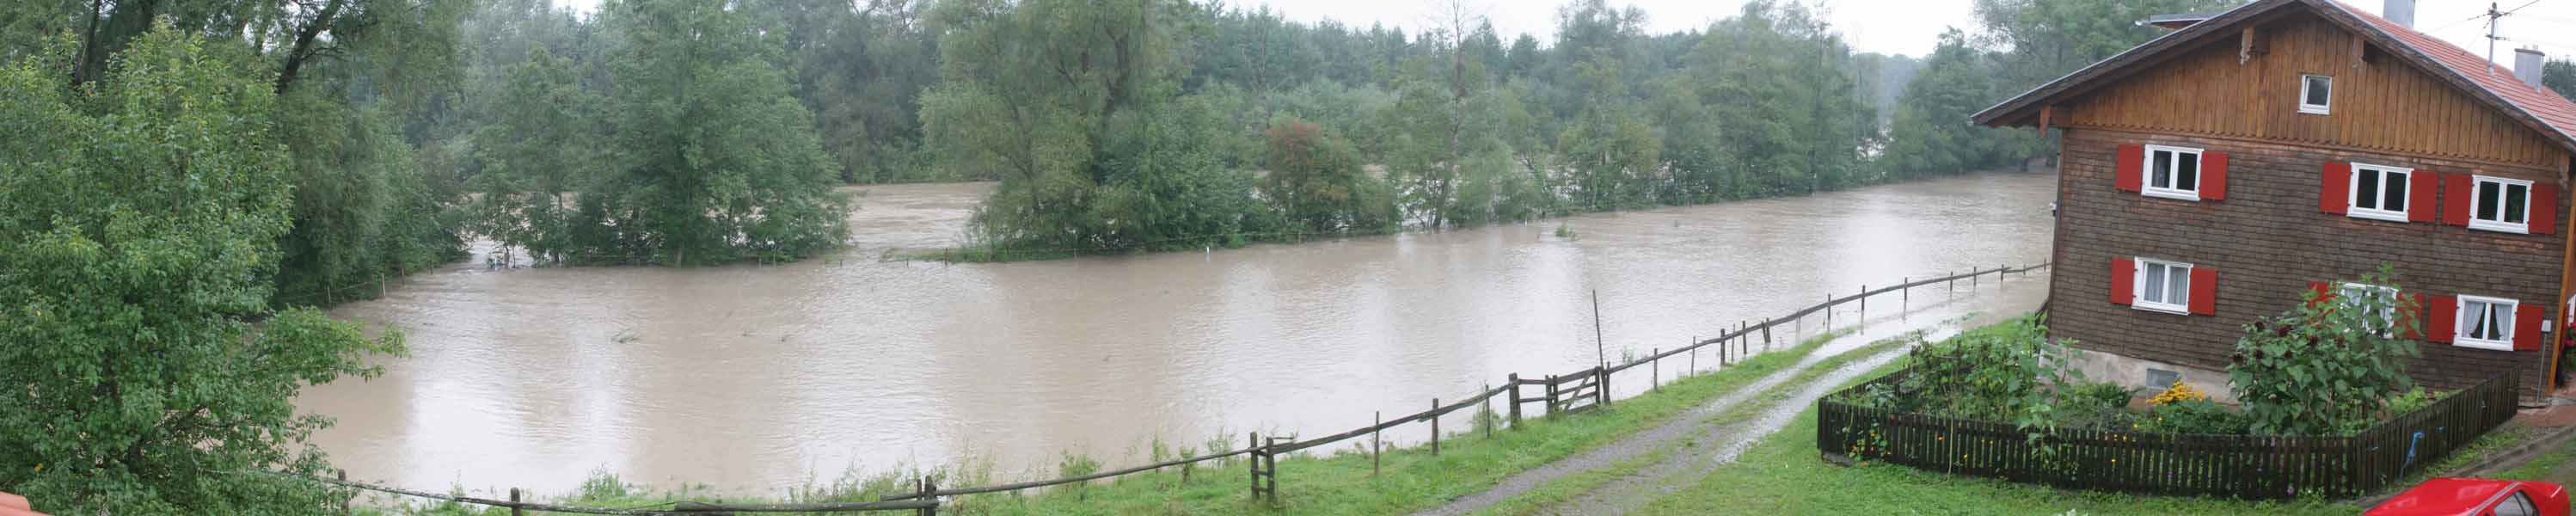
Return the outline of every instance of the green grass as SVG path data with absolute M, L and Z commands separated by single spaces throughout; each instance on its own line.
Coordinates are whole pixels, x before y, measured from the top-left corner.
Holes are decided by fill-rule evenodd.
M 1738 462 L 1677 493 L 1655 502 L 1639 512 L 1647 514 L 1982 514 L 2011 515 L 2052 514 L 2145 514 L 2244 515 L 2353 514 L 2359 507 L 2318 501 L 2260 502 L 2143 496 L 2066 490 L 1973 477 L 1947 475 L 1880 463 L 1841 468 L 1822 461 L 1815 442 L 1817 419 L 1811 406 L 1786 428 L 1752 447 Z M 1853 385 L 1903 367 L 1901 359 L 1848 383 Z
M 1328 445 L 1279 460 L 1280 503 L 1275 506 L 1250 500 L 1246 462 L 1229 460 L 1200 464 L 1185 478 L 1179 467 L 1077 485 L 951 499 L 941 510 L 972 514 L 1390 514 L 1433 508 L 1453 498 L 1485 490 L 1507 476 L 1622 439 L 1720 395 L 1791 366 L 1842 332 L 1813 338 L 1787 349 L 1756 355 L 1723 370 L 1671 379 L 1656 391 L 1610 404 L 1607 409 L 1543 419 L 1530 407 L 1519 427 L 1496 429 L 1488 439 L 1469 422 L 1475 417 L 1462 414 L 1444 418 L 1444 430 L 1457 432 L 1442 438 L 1442 454 L 1432 457 L 1427 446 L 1388 448 L 1382 458 L 1382 473 L 1372 475 L 1370 458 L 1362 451 L 1366 438 Z M 657 506 L 679 500 L 708 501 L 719 498 L 698 487 L 663 493 L 626 487 L 613 478 L 587 483 L 583 493 L 542 497 L 553 504 L 624 508 Z M 722 498 L 737 503 L 872 501 L 885 494 L 904 492 L 912 474 L 845 478 L 839 482 L 807 486 L 781 499 Z M 506 514 L 505 510 L 477 512 L 461 506 L 418 505 L 376 509 L 372 514 L 423 514 L 456 515 Z M 967 486 L 993 483 L 985 468 L 938 471 L 943 486 Z M 1648 379 L 1632 370 L 1613 377 L 1613 385 L 1641 383 Z M 1394 435 L 1418 435 L 1428 427 L 1409 425 L 1390 430 Z M 956 471 L 979 472 L 961 476 Z
M 1481 512 L 1485 514 L 1534 514 L 1545 508 L 1567 503 L 1612 481 L 1664 460 L 1674 453 L 1700 446 L 1696 441 L 1683 443 L 1682 447 L 1669 447 L 1652 451 L 1608 467 L 1594 469 L 1562 478 L 1501 502 Z M 1699 424 L 1712 427 L 1722 427 L 1750 419 L 1766 411 L 1823 376 L 1853 361 L 1864 359 L 1898 346 L 1919 342 L 1921 334 L 1916 333 L 1884 340 L 1822 360 L 1783 382 L 1725 411 L 1705 417 Z

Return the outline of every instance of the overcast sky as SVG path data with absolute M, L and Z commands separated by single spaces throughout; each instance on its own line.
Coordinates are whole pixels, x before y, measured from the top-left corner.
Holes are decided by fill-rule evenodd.
M 1968 31 L 1973 24 L 1972 0 L 1826 0 L 1824 7 L 1836 27 L 1858 51 L 1918 55 L 1928 53 L 1945 27 L 1956 26 Z M 1239 6 L 1267 5 L 1293 19 L 1311 22 L 1329 17 L 1360 28 L 1376 23 L 1405 27 L 1408 32 L 1434 23 L 1433 13 L 1442 0 L 1227 0 Z M 2497 6 L 2503 10 L 2519 10 L 2502 21 L 2497 34 L 2509 40 L 2496 46 L 2496 54 L 2509 65 L 2513 46 L 2534 45 L 2553 57 L 2576 56 L 2576 0 L 2508 0 Z M 2417 0 L 2416 27 L 2481 55 L 2487 51 L 2485 12 L 2490 2 L 2470 0 Z M 1661 33 L 1697 28 L 1740 11 L 1741 0 L 1611 0 L 1612 5 L 1633 5 L 1648 12 L 1649 31 Z M 1520 33 L 1534 34 L 1543 42 L 1552 40 L 1557 7 L 1564 2 L 1552 0 L 1467 0 L 1470 6 L 1485 13 L 1508 40 Z M 2362 10 L 2378 13 L 2384 0 L 2347 0 Z M 588 11 L 599 0 L 556 0 Z

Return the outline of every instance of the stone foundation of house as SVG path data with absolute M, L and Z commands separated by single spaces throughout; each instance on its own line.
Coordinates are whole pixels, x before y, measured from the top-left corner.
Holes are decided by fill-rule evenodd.
M 2227 373 L 2129 357 L 2100 351 L 2073 348 L 2072 365 L 2089 380 L 2111 382 L 2122 386 L 2140 390 L 2140 396 L 2150 396 L 2171 387 L 2173 381 L 2177 379 L 2189 384 L 2211 397 L 2213 401 L 2224 404 L 2234 404 L 2235 400 Z

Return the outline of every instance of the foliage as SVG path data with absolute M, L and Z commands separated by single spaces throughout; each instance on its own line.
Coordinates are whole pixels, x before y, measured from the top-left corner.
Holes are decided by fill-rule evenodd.
M 614 156 L 605 173 L 588 182 L 578 199 L 573 257 L 581 261 L 619 263 L 704 264 L 752 258 L 767 260 L 800 258 L 837 246 L 846 238 L 848 198 L 833 190 L 838 173 L 830 156 L 822 151 L 813 134 L 811 117 L 792 95 L 786 77 L 773 62 L 772 35 L 753 23 L 750 15 L 717 3 L 677 0 L 636 0 L 602 5 L 603 15 L 623 38 L 623 52 L 615 62 Z
M 531 49 L 527 59 L 512 70 L 506 87 L 492 106 L 494 123 L 477 128 L 471 138 L 482 168 L 468 186 L 478 195 L 472 203 L 476 232 L 507 246 L 523 248 L 539 261 L 560 262 L 579 247 L 572 239 L 575 210 L 572 199 L 599 170 L 595 163 L 604 158 L 592 152 L 598 136 L 583 121 L 597 118 L 589 112 L 597 101 L 579 86 L 570 62 L 554 56 L 542 46 Z
M 0 485 L 51 504 L 54 513 L 307 513 L 324 511 L 336 498 L 317 486 L 248 472 L 265 470 L 312 474 L 326 467 L 319 452 L 302 443 L 329 418 L 296 414 L 293 399 L 301 388 L 348 376 L 371 377 L 368 355 L 400 353 L 400 336 L 391 332 L 375 338 L 311 309 L 270 310 L 270 298 L 281 255 L 278 243 L 293 225 L 289 181 L 297 164 L 281 141 L 275 83 L 247 50 L 165 24 L 136 37 L 88 83 L 65 84 L 81 61 L 68 43 L 0 68 L 0 122 L 10 136 L 0 144 L 0 253 L 0 293 L 14 302 L 0 313 L 0 383 L 13 393 L 0 400 Z
M 2180 380 L 2176 380 L 2172 386 L 2152 397 L 2148 401 L 2150 406 L 2161 406 L 2172 403 L 2192 401 L 2206 401 L 2210 398 L 2197 388 Z
M 2141 417 L 2134 428 L 2142 431 L 2183 434 L 2239 435 L 2250 433 L 2250 421 L 2241 415 L 2204 397 L 2200 398 L 2184 398 L 2154 405 L 2145 416 Z
M 1383 183 L 1365 173 L 1355 152 L 1346 140 L 1317 126 L 1291 117 L 1275 121 L 1267 134 L 1266 175 L 1260 192 L 1272 203 L 1293 231 L 1318 234 L 1371 233 L 1395 229 L 1398 225 L 1396 209 Z
M 2447 392 L 2429 391 L 2419 385 L 2412 388 L 2388 401 L 2387 413 L 2392 417 L 2412 412 L 2430 405 L 2450 393 Z
M 2281 435 L 2334 435 L 2357 431 L 2369 425 L 2385 408 L 2389 399 L 2415 386 L 2405 372 L 2406 361 L 2419 355 L 2416 342 L 2407 336 L 2418 333 L 2417 301 L 2399 296 L 2392 269 L 2385 267 L 2358 280 L 2362 284 L 2388 287 L 2351 289 L 2325 300 L 2313 292 L 2302 295 L 2309 301 L 2274 317 L 2249 324 L 2236 346 L 2228 372 L 2255 433 Z
M 2009 323 L 1985 327 L 1910 351 L 1908 361 L 1914 366 L 1898 388 L 1899 408 L 1947 416 L 2011 422 L 2027 430 L 2056 428 L 2060 403 L 2058 392 L 2073 394 L 2083 375 L 2070 368 L 2071 353 L 2066 342 L 2046 339 L 2046 328 L 2036 316 L 2027 316 Z
M 1983 56 L 1967 46 L 1966 36 L 1955 28 L 1944 33 L 1932 54 L 1925 59 L 1923 71 L 1904 87 L 1893 121 L 1889 144 L 1884 159 L 1891 172 L 1901 177 L 1920 177 L 1938 174 L 1951 174 L 1992 166 L 2007 160 L 2025 157 L 2002 148 L 2007 130 L 1974 126 L 1969 120 L 1973 114 L 1999 101 L 2000 95 Z

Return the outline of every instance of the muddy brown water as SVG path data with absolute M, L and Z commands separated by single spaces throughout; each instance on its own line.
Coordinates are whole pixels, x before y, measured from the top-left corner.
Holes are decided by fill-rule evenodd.
M 307 389 L 298 406 L 339 420 L 311 440 L 354 478 L 424 489 L 572 491 L 592 471 L 614 472 L 630 483 L 773 495 L 806 483 L 922 465 L 988 462 L 1004 480 L 1048 477 L 1066 452 L 1097 457 L 1112 467 L 1142 461 L 1154 440 L 1192 446 L 1220 436 L 1239 446 L 1246 432 L 1322 435 L 1367 425 L 1373 410 L 1404 415 L 1501 381 L 1507 373 L 1567 372 L 1596 363 L 1591 291 L 1599 291 L 1601 333 L 1611 359 L 1660 347 L 1897 279 L 2044 261 L 2051 237 L 2052 174 L 1994 173 L 1817 195 L 1595 215 L 1485 228 L 1193 252 L 997 264 L 879 262 L 884 249 L 952 245 L 989 184 L 871 186 L 852 217 L 853 245 L 845 255 L 775 266 L 488 269 L 478 260 L 410 277 L 381 299 L 343 305 L 333 315 L 403 328 L 412 356 L 385 360 L 385 376 Z M 1912 294 L 1927 318 L 2027 304 L 2045 282 L 2037 276 L 2002 288 L 2018 305 L 1951 300 L 1939 289 Z M 1424 428 L 1389 431 L 1391 441 L 1421 441 Z M 1461 412 L 1443 426 L 1465 430 L 1473 417 Z M 1642 391 L 1644 382 L 1626 381 L 1616 392 Z

